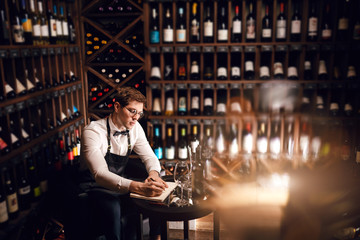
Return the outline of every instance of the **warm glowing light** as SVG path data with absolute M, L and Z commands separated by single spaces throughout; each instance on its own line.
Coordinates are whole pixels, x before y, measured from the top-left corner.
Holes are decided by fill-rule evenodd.
M 237 139 L 234 139 L 231 143 L 229 147 L 229 157 L 231 158 L 235 158 L 237 156 L 239 152 L 239 148 Z
M 244 137 L 243 142 L 243 148 L 245 153 L 250 153 L 252 152 L 253 138 L 251 133 L 248 134 L 247 133 Z
M 279 137 L 275 137 L 271 139 L 270 142 L 270 153 L 274 155 L 278 155 L 280 152 L 280 139 Z
M 217 152 L 221 154 L 222 153 L 225 151 L 225 140 L 223 135 L 221 135 L 217 138 L 216 143 L 216 148 Z
M 303 161 L 306 162 L 307 162 L 309 153 L 309 136 L 307 135 L 301 135 L 300 138 L 300 149 L 302 156 Z
M 312 140 L 311 144 L 311 148 L 312 156 L 315 158 L 313 159 L 317 159 L 319 156 L 321 145 L 321 138 L 319 136 L 315 136 Z
M 266 153 L 267 151 L 268 144 L 267 139 L 266 137 L 261 137 L 257 139 L 257 151 L 260 153 Z

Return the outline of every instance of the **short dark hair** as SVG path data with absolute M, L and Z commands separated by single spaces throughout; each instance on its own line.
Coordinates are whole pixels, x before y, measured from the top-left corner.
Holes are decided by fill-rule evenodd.
M 115 97 L 115 101 L 119 102 L 122 107 L 126 107 L 131 101 L 136 101 L 144 104 L 144 109 L 146 106 L 146 97 L 139 91 L 132 87 L 122 87 L 118 89 L 118 92 Z

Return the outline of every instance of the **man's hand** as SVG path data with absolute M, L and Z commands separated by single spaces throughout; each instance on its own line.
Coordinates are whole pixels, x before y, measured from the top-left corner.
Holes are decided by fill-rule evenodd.
M 146 196 L 152 197 L 161 195 L 165 188 L 163 184 L 158 182 L 152 181 L 148 181 L 142 182 L 132 181 L 130 185 L 129 190 L 131 192 L 140 194 Z
M 164 189 L 168 187 L 168 186 L 165 181 L 163 181 L 159 175 L 160 174 L 156 171 L 153 170 L 149 172 L 149 176 L 148 177 L 145 181 L 146 182 L 155 182 L 163 184 L 164 188 L 165 187 Z

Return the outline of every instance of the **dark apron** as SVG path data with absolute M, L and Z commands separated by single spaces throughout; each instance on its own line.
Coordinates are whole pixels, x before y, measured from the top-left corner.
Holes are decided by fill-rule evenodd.
M 131 152 L 131 145 L 129 133 L 125 134 L 127 135 L 128 143 L 128 150 L 126 155 L 125 156 L 121 156 L 114 154 L 110 152 L 111 148 L 110 137 L 110 131 L 109 118 L 107 118 L 107 135 L 108 145 L 107 152 L 104 158 L 105 158 L 106 161 L 110 172 L 111 172 L 123 177 L 128 177 L 124 175 L 124 171 L 128 162 L 129 156 Z M 79 177 L 80 177 L 80 188 L 85 192 L 87 192 L 93 189 L 99 190 L 102 189 L 105 191 L 108 191 L 114 193 L 113 191 L 108 190 L 105 188 L 101 186 L 96 183 L 94 178 L 89 169 L 81 173 Z

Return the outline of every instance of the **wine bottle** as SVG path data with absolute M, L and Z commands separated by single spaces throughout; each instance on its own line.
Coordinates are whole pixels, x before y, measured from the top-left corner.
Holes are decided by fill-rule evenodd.
M 283 65 L 284 57 L 283 53 L 279 52 L 277 52 L 275 53 L 274 68 L 274 78 L 277 79 L 284 79 L 284 72 Z
M 290 80 L 298 80 L 298 73 L 297 62 L 298 54 L 294 52 L 291 52 L 289 57 L 289 61 L 287 73 L 287 78 Z
M 220 10 L 218 25 L 217 35 L 218 39 L 217 38 L 218 42 L 227 42 L 228 40 L 228 25 L 227 10 L 225 6 L 226 5 L 221 5 Z
M 30 12 L 32 24 L 32 32 L 33 44 L 36 45 L 40 45 L 42 44 L 41 33 L 41 22 L 40 17 L 35 11 L 35 5 L 34 0 L 30 0 Z
M 253 146 L 253 142 L 252 127 L 251 122 L 245 122 L 245 126 L 242 132 L 242 147 L 243 151 L 245 154 L 249 154 L 252 153 Z
M 174 125 L 170 124 L 167 124 L 166 129 L 167 130 L 165 150 L 165 159 L 168 160 L 174 160 L 175 158 L 175 143 L 173 134 L 174 130 Z
M 349 80 L 355 80 L 357 79 L 357 75 L 355 65 L 352 63 L 351 62 L 348 66 L 347 70 L 346 79 Z
M 340 4 L 341 13 L 339 14 L 338 25 L 337 34 L 337 38 L 339 41 L 343 41 L 348 40 L 349 30 L 349 16 L 350 16 L 349 12 L 350 4 L 350 0 L 341 0 L 342 4 Z
M 294 4 L 294 12 L 291 20 L 291 24 L 290 37 L 291 41 L 300 41 L 301 39 L 301 17 L 299 7 L 299 3 L 296 1 Z
M 11 18 L 11 22 L 10 20 L 12 31 L 12 35 L 13 43 L 16 44 L 25 44 L 25 35 L 23 27 L 21 20 L 21 17 L 15 0 L 12 0 L 11 11 L 11 15 L 10 13 Z
M 9 84 L 5 82 L 5 88 L 4 86 L 5 90 L 6 98 L 9 99 L 15 98 L 16 96 L 16 94 L 14 90 Z
M 178 62 L 177 77 L 178 80 L 186 80 L 187 78 L 186 60 L 186 54 L 180 53 L 177 54 L 178 58 Z
M 64 13 L 64 11 L 63 6 L 60 6 L 60 14 L 59 19 L 61 24 L 62 30 L 62 35 L 63 37 L 62 44 L 68 44 L 69 42 L 69 28 L 67 18 L 65 18 Z
M 185 85 L 183 88 L 178 86 L 178 115 L 182 116 L 187 115 L 187 91 L 185 87 Z
M 256 29 L 255 31 L 256 21 L 255 14 L 253 11 L 253 3 L 251 0 L 249 7 L 249 12 L 246 19 L 246 41 L 249 42 L 255 42 L 256 40 Z
M 74 154 L 72 145 L 71 141 L 71 137 L 69 133 L 66 137 L 66 149 L 67 161 L 67 165 L 71 166 L 75 165 L 74 160 Z
M 227 98 L 227 90 L 224 88 L 220 88 L 218 89 L 217 90 L 217 101 L 216 110 L 216 114 L 220 116 L 224 116 L 226 114 Z
M 200 78 L 199 65 L 198 61 L 195 60 L 191 62 L 190 75 L 190 79 L 193 80 L 199 80 Z
M 204 37 L 203 41 L 206 43 L 209 43 L 214 41 L 213 25 L 213 21 L 211 13 L 211 6 L 209 5 L 207 5 L 206 10 L 206 16 L 204 20 Z
M 215 145 L 215 151 L 219 154 L 223 154 L 227 149 L 226 145 L 225 130 L 225 122 L 221 121 L 218 121 L 216 130 Z
M 188 157 L 187 141 L 186 136 L 187 136 L 186 131 L 186 125 L 179 125 L 179 138 L 177 150 L 177 155 L 178 159 L 182 160 L 186 160 Z
M 21 22 L 23 27 L 25 40 L 25 44 L 31 45 L 33 43 L 32 32 L 32 24 L 30 16 L 26 8 L 26 5 L 25 0 L 21 0 L 21 5 L 20 14 Z
M 260 68 L 260 79 L 262 80 L 266 80 L 270 79 L 270 68 L 271 56 L 271 52 L 266 52 L 268 51 L 261 53 Z
M 81 149 L 81 141 L 79 133 L 79 129 L 75 129 L 75 142 L 77 149 L 77 155 L 78 159 L 80 157 Z
M 255 78 L 254 63 L 255 58 L 254 53 L 245 53 L 245 71 L 244 76 L 246 80 L 253 80 Z
M 1 180 L 0 189 L 0 229 L 2 229 L 6 228 L 9 222 L 9 217 L 8 212 L 7 201 L 6 194 Z
M 280 140 L 280 120 L 276 118 L 273 121 L 272 119 L 271 128 L 269 143 L 270 157 L 273 159 L 278 159 L 280 152 L 281 147 Z
M 305 121 L 304 120 L 301 124 L 301 128 L 300 133 L 299 142 L 301 157 L 302 162 L 305 163 L 308 161 L 309 157 L 310 141 L 310 137 L 308 123 Z
M 235 6 L 235 14 L 232 20 L 232 42 L 241 42 L 242 40 L 242 23 L 239 9 L 239 5 L 237 3 Z
M 16 87 L 16 94 L 20 96 L 22 96 L 26 94 L 27 94 L 27 90 L 20 80 L 17 78 L 15 79 Z
M 341 115 L 340 110 L 340 97 L 339 90 L 337 89 L 333 89 L 331 92 L 330 103 L 329 108 L 329 112 L 330 116 L 339 116 Z
M 197 7 L 198 9 L 198 3 L 194 2 L 192 4 L 192 14 L 190 22 L 191 24 L 191 28 L 190 39 L 192 43 L 196 43 L 200 42 L 200 27 L 199 18 L 197 12 L 198 12 Z
M 319 62 L 318 75 L 318 79 L 321 80 L 326 80 L 328 79 L 328 75 L 326 63 L 325 59 L 321 59 Z
M 265 154 L 267 151 L 268 147 L 267 130 L 267 126 L 266 121 L 262 120 L 259 120 L 258 127 L 257 135 L 256 146 L 257 152 L 261 155 Z
M 13 169 L 4 168 L 4 173 L 5 187 L 5 191 L 7 204 L 9 219 L 15 219 L 19 215 L 19 211 L 18 198 L 16 190 L 14 181 L 13 180 L 13 175 L 11 171 Z
M 231 113 L 240 114 L 242 111 L 241 105 L 240 88 L 237 86 L 235 86 L 230 89 L 230 111 Z
M 316 12 L 316 2 L 311 2 L 311 6 L 308 21 L 307 39 L 309 41 L 316 41 L 318 36 L 318 18 Z
M 10 34 L 9 32 L 10 28 L 9 19 L 7 18 L 5 6 L 5 1 L 1 1 L 0 6 L 0 44 L 3 45 L 8 45 L 10 42 Z M 1 224 L 1 219 L 0 220 L 0 226 Z M 0 217 L 1 218 L 1 215 Z
M 50 44 L 56 44 L 57 40 L 57 22 L 55 14 L 54 16 L 51 9 L 51 4 L 49 0 L 48 2 L 48 10 L 47 15 L 49 26 L 49 40 Z
M 218 52 L 217 57 L 218 57 L 217 62 L 217 79 L 220 80 L 227 80 L 228 73 L 227 68 L 227 52 Z
M 287 117 L 285 121 L 284 139 L 284 143 L 283 152 L 285 153 L 285 157 L 290 160 L 293 159 L 294 151 L 294 122 L 293 117 Z
M 204 108 L 203 112 L 205 116 L 212 116 L 213 114 L 214 109 L 213 104 L 213 90 L 211 86 L 204 86 Z
M 152 113 L 154 115 L 161 115 L 161 97 L 160 90 L 158 89 L 154 89 L 153 92 L 153 96 Z
M 262 23 L 262 27 L 261 38 L 263 42 L 271 42 L 272 40 L 272 23 L 271 19 L 269 15 L 269 4 L 267 3 L 265 7 L 265 15 L 263 18 Z
M 315 113 L 320 116 L 325 116 L 326 109 L 325 104 L 326 104 L 325 100 L 326 98 L 326 94 L 325 89 L 319 89 L 316 98 L 316 106 Z
M 38 148 L 33 148 L 32 155 L 33 156 L 29 156 L 26 160 L 26 165 L 28 169 L 28 177 L 30 182 L 32 194 L 32 200 L 35 201 L 39 200 L 39 199 L 41 195 L 40 183 L 38 174 L 38 170 L 37 166 L 38 162 L 40 162 L 42 158 L 41 153 Z
M 229 155 L 230 161 L 236 159 L 238 156 L 239 152 L 238 129 L 238 123 L 236 122 L 232 122 L 230 126 L 229 141 Z
M 48 19 L 46 15 L 43 11 L 43 5 L 42 1 L 38 1 L 38 9 L 40 21 L 41 40 L 41 44 L 45 45 L 49 44 L 49 24 Z
M 231 55 L 231 61 L 230 78 L 232 80 L 240 80 L 241 78 L 241 67 L 240 69 L 241 63 L 241 53 L 239 52 L 232 52 Z
M 176 30 L 176 42 L 179 43 L 184 43 L 186 42 L 187 34 L 186 25 L 186 21 L 184 15 L 184 9 L 183 7 L 179 7 L 177 19 Z
M 17 168 L 18 188 L 18 194 L 19 206 L 20 210 L 25 210 L 30 209 L 32 198 L 31 191 L 31 187 L 28 179 L 25 173 L 25 167 L 23 163 L 24 162 L 21 162 L 17 164 Z
M 151 18 L 152 16 L 150 23 L 150 42 L 151 44 L 155 44 L 160 42 L 160 38 L 158 18 L 157 10 L 156 8 L 152 8 L 152 13 Z
M 324 41 L 330 41 L 332 37 L 332 17 L 330 13 L 330 5 L 331 4 L 327 3 L 325 13 L 323 19 L 321 31 L 321 40 Z
M 37 90 L 35 85 L 29 80 L 28 74 L 28 70 L 26 69 L 24 70 L 24 74 L 26 85 L 26 89 L 28 93 L 32 93 L 36 91 Z
M 70 9 L 68 7 L 67 10 L 67 20 L 68 28 L 68 32 L 69 38 L 68 36 L 68 41 L 70 44 L 74 44 L 76 41 L 76 32 L 75 25 L 72 18 Z
M 174 33 L 173 28 L 172 17 L 170 12 L 170 8 L 167 8 L 166 11 L 164 23 L 163 30 L 163 39 L 164 43 L 172 43 L 173 41 L 173 37 Z
M 201 115 L 200 114 L 200 89 L 198 87 L 194 87 L 190 86 L 191 90 L 190 92 L 191 96 L 191 100 L 190 115 L 195 116 Z
M 189 143 L 191 150 L 192 153 L 196 153 L 196 150 L 200 143 L 199 132 L 199 127 L 196 122 L 191 125 L 191 132 L 189 138 Z
M 213 72 L 214 66 L 214 61 L 213 56 L 215 55 L 211 52 L 205 53 L 204 51 L 204 75 L 203 73 L 204 80 L 213 80 L 214 76 Z
M 57 35 L 56 44 L 63 44 L 64 40 L 64 36 L 62 26 L 62 20 L 59 13 L 59 16 L 57 12 L 57 7 L 54 3 L 53 5 L 53 14 L 55 19 L 56 25 L 56 33 Z M 96 44 L 94 47 L 97 46 Z
M 154 132 L 153 145 L 152 147 L 157 158 L 160 160 L 163 158 L 162 138 L 161 137 L 161 126 L 159 125 L 154 125 Z
M 307 80 L 313 80 L 313 76 L 312 65 L 310 59 L 305 59 L 304 66 L 304 79 Z
M 165 109 L 165 114 L 166 116 L 170 116 L 174 115 L 174 90 L 169 88 L 170 89 L 166 89 L 165 96 L 165 102 L 166 100 Z
M 279 41 L 285 41 L 286 39 L 286 17 L 284 11 L 284 3 L 282 2 L 280 2 L 280 12 L 277 18 L 276 29 L 276 40 Z
M 249 84 L 244 86 L 246 87 L 245 88 L 243 93 L 244 95 L 244 104 L 243 108 L 244 112 L 250 112 L 252 111 L 252 107 L 254 102 L 254 86 Z
M 213 128 L 213 125 L 207 124 L 205 124 L 204 127 L 204 136 L 202 140 L 202 146 L 204 150 L 206 149 L 210 149 L 208 150 L 212 151 L 214 147 Z

